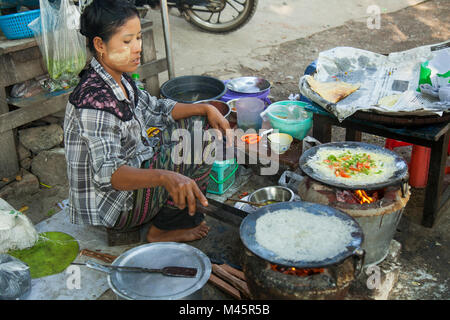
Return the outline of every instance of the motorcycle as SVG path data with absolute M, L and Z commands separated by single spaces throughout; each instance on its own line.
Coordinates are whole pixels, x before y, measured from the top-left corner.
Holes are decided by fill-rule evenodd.
M 169 8 L 177 8 L 181 15 L 189 22 L 196 27 L 204 31 L 214 33 L 228 33 L 236 30 L 244 26 L 252 17 L 256 10 L 258 0 L 168 0 L 167 4 Z M 157 9 L 160 5 L 160 0 L 135 0 L 135 6 L 150 5 L 153 9 Z

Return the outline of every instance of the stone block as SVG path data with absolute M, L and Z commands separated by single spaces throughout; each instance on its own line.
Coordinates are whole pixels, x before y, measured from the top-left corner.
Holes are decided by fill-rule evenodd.
M 12 182 L 1 189 L 0 190 L 0 198 L 7 199 L 13 197 L 18 197 L 33 194 L 39 191 L 39 182 L 36 176 L 25 170 L 23 170 L 23 174 L 21 175 L 21 179 L 16 181 Z
M 67 166 L 63 148 L 54 148 L 54 149 L 43 151 L 38 154 L 34 157 L 32 161 L 31 168 L 32 173 L 36 175 L 40 182 L 50 186 L 59 185 L 68 185 L 67 172 Z
M 21 161 L 25 159 L 30 157 L 31 155 L 30 151 L 26 148 L 20 143 L 19 143 L 17 147 L 17 152 L 19 160 L 20 161 Z
M 25 169 L 26 170 L 30 170 L 31 166 L 32 159 L 30 158 L 26 158 L 22 160 L 21 159 L 20 164 L 21 168 Z
M 24 129 L 19 131 L 19 139 L 22 144 L 26 148 L 30 150 L 34 153 L 38 153 L 41 151 L 50 149 L 61 144 L 63 140 L 63 130 L 61 126 L 57 124 L 52 124 L 47 126 L 42 126 Z
M 29 172 L 23 169 L 23 173 L 22 178 L 20 181 L 16 181 L 12 183 L 15 190 L 15 196 L 17 196 L 33 194 L 39 191 L 39 182 L 37 177 Z

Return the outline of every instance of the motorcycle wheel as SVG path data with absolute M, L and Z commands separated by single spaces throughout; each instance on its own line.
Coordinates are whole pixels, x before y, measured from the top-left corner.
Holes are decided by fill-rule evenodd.
M 237 30 L 246 24 L 254 14 L 257 6 L 258 0 L 210 0 L 210 4 L 206 6 L 187 6 L 183 8 L 183 13 L 187 21 L 203 31 L 214 33 L 228 33 Z

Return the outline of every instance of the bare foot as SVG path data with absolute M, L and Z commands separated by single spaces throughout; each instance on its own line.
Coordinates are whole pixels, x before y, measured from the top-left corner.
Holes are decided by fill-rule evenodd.
M 210 228 L 206 224 L 204 221 L 197 226 L 193 228 L 173 230 L 165 230 L 159 229 L 152 225 L 149 230 L 147 234 L 147 242 L 187 242 L 197 240 L 202 238 L 206 236 Z

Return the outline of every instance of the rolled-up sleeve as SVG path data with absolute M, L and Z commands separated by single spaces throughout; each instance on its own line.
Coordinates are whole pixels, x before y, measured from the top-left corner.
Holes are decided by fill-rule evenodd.
M 155 97 L 150 95 L 147 91 L 142 90 L 138 90 L 139 98 L 139 105 L 142 109 L 143 116 L 147 127 L 154 126 L 164 126 L 176 123 L 172 116 L 172 111 L 174 107 L 177 102 L 173 100 L 169 99 L 159 99 Z
M 111 178 L 112 174 L 121 166 L 127 163 L 127 153 L 121 143 L 122 135 L 121 137 L 120 121 L 117 117 L 110 113 L 97 110 L 85 109 L 80 109 L 80 137 L 85 142 L 91 161 L 91 167 L 94 186 L 104 192 L 112 191 Z

